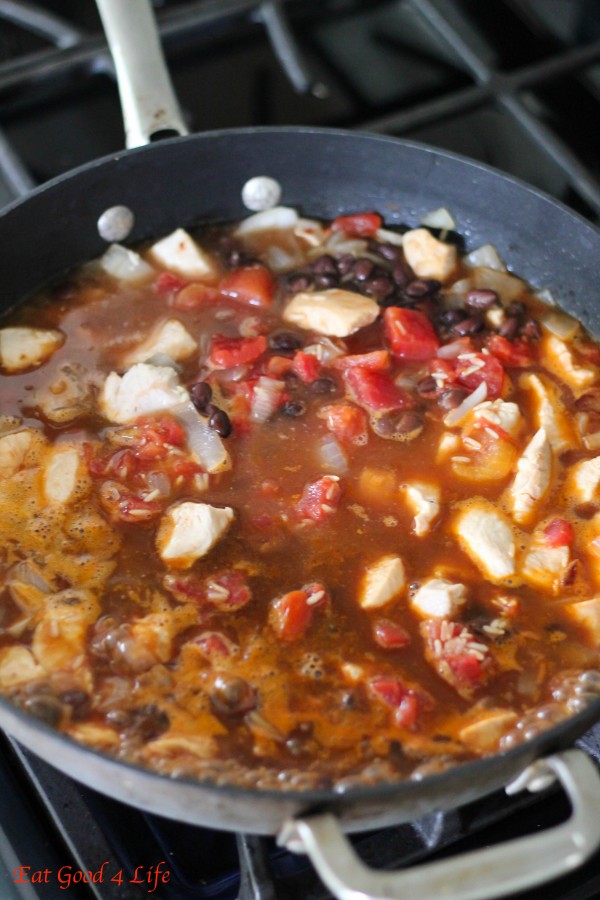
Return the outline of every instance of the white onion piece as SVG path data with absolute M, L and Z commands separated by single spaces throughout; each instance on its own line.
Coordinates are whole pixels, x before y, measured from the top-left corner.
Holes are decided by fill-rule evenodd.
M 179 375 L 183 368 L 168 355 L 164 353 L 157 352 L 143 362 L 147 364 L 159 367 L 169 367 L 175 370 Z
M 344 474 L 348 469 L 348 461 L 346 455 L 337 440 L 331 435 L 326 435 L 316 446 L 318 460 L 325 471 L 329 471 L 335 474 Z
M 535 296 L 541 300 L 541 301 L 550 306 L 556 306 L 557 302 L 555 298 L 549 288 L 543 288 L 535 292 Z
M 314 247 L 323 243 L 325 239 L 325 232 L 319 221 L 303 218 L 299 218 L 294 229 L 294 233 L 296 237 L 304 241 Z
M 293 254 L 276 245 L 270 245 L 262 255 L 263 260 L 270 269 L 276 273 L 281 273 L 302 263 L 302 256 L 299 254 Z
M 10 583 L 16 581 L 33 587 L 44 593 L 52 593 L 52 587 L 35 566 L 28 560 L 15 564 L 9 572 L 8 584 L 10 590 Z
M 506 305 L 521 294 L 525 286 L 523 280 L 507 271 L 502 271 L 486 266 L 480 266 L 472 270 L 471 280 L 473 288 L 480 289 L 489 289 L 493 290 L 497 293 L 502 304 Z
M 164 497 L 168 497 L 171 491 L 171 486 L 169 478 L 164 472 L 149 472 L 146 477 L 148 485 L 152 492 L 157 491 L 159 496 Z
M 314 356 L 324 365 L 330 365 L 334 360 L 347 353 L 347 348 L 345 344 L 341 346 L 330 339 L 324 336 L 313 343 L 303 348 L 303 352 Z
M 271 229 L 284 229 L 293 228 L 298 222 L 298 214 L 295 209 L 288 207 L 280 206 L 276 206 L 257 213 L 243 220 L 234 232 L 235 236 L 240 236 Z
M 209 427 L 207 418 L 200 415 L 190 400 L 173 407 L 170 411 L 185 429 L 187 437 L 188 446 L 201 466 L 210 474 L 229 469 L 231 464 L 229 455 L 219 435 Z
M 427 213 L 421 220 L 421 224 L 433 228 L 440 229 L 444 231 L 455 230 L 458 225 L 448 210 L 444 206 Z
M 251 414 L 250 418 L 254 421 L 260 423 L 268 421 L 278 408 L 285 385 L 283 381 L 271 378 L 267 376 L 260 376 L 254 388 L 252 397 Z
M 451 427 L 459 423 L 473 408 L 486 399 L 487 395 L 487 385 L 483 380 L 474 391 L 462 401 L 460 405 L 454 409 L 449 411 L 444 419 L 445 425 Z
M 380 228 L 375 231 L 375 237 L 378 241 L 392 244 L 396 246 L 402 246 L 403 240 L 403 235 L 397 232 L 392 231 L 388 229 Z
M 482 266 L 504 272 L 507 271 L 507 267 L 499 255 L 497 250 L 492 244 L 485 244 L 480 247 L 472 251 L 464 258 L 464 262 L 468 265 L 475 267 Z
M 569 340 L 576 334 L 580 327 L 578 321 L 563 312 L 554 311 L 550 311 L 541 316 L 540 321 L 543 327 L 554 335 L 563 340 Z
M 459 338 L 449 343 L 441 346 L 437 351 L 436 356 L 443 359 L 452 359 L 457 357 L 462 353 L 469 352 L 471 345 L 468 338 Z
M 132 282 L 147 279 L 154 275 L 154 269 L 135 252 L 117 243 L 110 245 L 99 261 L 101 268 L 114 278 Z

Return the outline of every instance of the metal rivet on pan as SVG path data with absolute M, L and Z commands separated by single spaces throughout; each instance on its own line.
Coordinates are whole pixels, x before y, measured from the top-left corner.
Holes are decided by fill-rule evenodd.
M 133 228 L 134 222 L 134 214 L 128 207 L 121 205 L 116 205 L 105 210 L 99 218 L 97 222 L 97 226 L 100 237 L 109 242 L 116 242 L 121 241 L 127 238 Z
M 247 181 L 242 190 L 242 200 L 245 206 L 250 210 L 258 212 L 272 208 L 278 204 L 282 193 L 281 185 L 273 178 L 266 176 L 256 176 Z

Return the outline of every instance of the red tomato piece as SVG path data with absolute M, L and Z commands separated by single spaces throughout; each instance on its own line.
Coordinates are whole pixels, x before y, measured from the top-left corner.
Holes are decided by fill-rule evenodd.
M 568 520 L 557 518 L 551 521 L 544 529 L 544 538 L 547 545 L 552 548 L 571 545 L 574 538 L 574 531 L 573 526 Z
M 313 382 L 319 377 L 321 370 L 321 363 L 314 354 L 305 353 L 299 350 L 295 354 L 292 361 L 291 369 L 303 383 L 309 384 Z
M 482 686 L 485 676 L 483 661 L 474 655 L 468 652 L 457 654 L 445 654 L 444 659 L 458 685 L 472 689 Z
M 376 643 L 385 649 L 399 649 L 407 646 L 410 642 L 410 635 L 406 630 L 396 623 L 388 619 L 380 619 L 375 622 L 373 626 L 373 636 Z
M 210 305 L 218 301 L 220 297 L 219 291 L 215 288 L 199 282 L 195 282 L 186 285 L 180 290 L 170 296 L 168 302 L 169 306 L 180 311 L 194 311 Z
M 312 608 L 307 601 L 307 593 L 303 590 L 294 590 L 273 601 L 269 616 L 269 622 L 279 638 L 287 642 L 293 641 L 301 637 L 307 630 L 312 620 L 313 613 Z
M 162 505 L 156 501 L 146 501 L 118 482 L 106 481 L 100 486 L 99 497 L 101 504 L 113 521 L 118 521 L 138 524 L 152 519 L 162 513 Z
M 168 298 L 179 291 L 189 283 L 181 277 L 170 272 L 161 272 L 156 278 L 153 285 L 155 292 L 164 297 Z
M 310 482 L 305 485 L 300 499 L 296 507 L 297 515 L 303 520 L 311 520 L 318 523 L 325 521 L 328 517 L 335 513 L 341 497 L 341 488 L 338 480 L 333 476 L 324 476 L 314 482 Z
M 487 399 L 494 399 L 500 397 L 503 391 L 506 377 L 503 366 L 497 358 L 490 354 L 469 354 L 469 358 L 456 359 L 456 379 L 458 383 L 472 392 L 484 381 L 487 387 Z
M 209 662 L 217 664 L 230 657 L 239 650 L 240 647 L 223 634 L 219 632 L 208 631 L 201 634 L 189 642 L 192 645 L 198 647 L 203 656 L 207 658 Z
M 434 356 L 440 345 L 440 341 L 429 318 L 421 311 L 397 307 L 388 307 L 384 312 L 384 331 L 386 340 L 393 354 L 402 359 L 410 361 L 416 361 L 427 360 Z
M 359 213 L 339 216 L 333 221 L 331 227 L 333 231 L 343 231 L 350 236 L 355 237 L 366 237 L 374 235 L 377 230 L 381 228 L 383 220 L 379 214 L 372 212 Z
M 498 334 L 493 334 L 487 338 L 485 343 L 490 352 L 506 367 L 520 367 L 529 366 L 533 364 L 535 357 L 535 346 L 521 339 L 510 341 Z
M 378 350 L 365 353 L 341 356 L 333 361 L 333 367 L 343 370 L 349 367 L 359 366 L 370 371 L 383 371 L 389 369 L 391 360 L 388 350 Z
M 261 356 L 267 348 L 267 339 L 262 335 L 255 338 L 229 337 L 221 335 L 214 335 L 209 355 L 210 361 L 215 368 L 226 369 L 253 362 Z
M 326 421 L 327 428 L 335 435 L 336 439 L 344 443 L 363 445 L 368 442 L 368 422 L 364 410 L 345 402 L 328 405 L 318 412 Z
M 276 287 L 275 280 L 268 269 L 259 264 L 239 268 L 224 277 L 219 286 L 221 293 L 239 302 L 253 306 L 262 307 L 268 307 L 273 303 Z
M 186 440 L 186 432 L 176 420 L 169 416 L 158 419 L 149 419 L 145 418 L 137 420 L 134 427 L 139 433 L 139 440 L 132 447 L 134 454 L 141 459 L 149 459 L 166 458 L 172 446 L 182 446 Z
M 377 676 L 370 679 L 368 683 L 368 691 L 387 705 L 393 707 L 398 707 L 408 690 L 404 684 L 399 678 L 392 676 Z
M 207 579 L 205 583 L 206 587 L 206 596 L 209 603 L 221 611 L 232 612 L 244 607 L 251 600 L 251 592 L 242 573 L 234 570 L 229 570 L 217 574 Z
M 163 580 L 164 587 L 180 602 L 194 602 L 201 606 L 206 606 L 206 590 L 204 581 L 200 580 L 197 576 L 189 574 L 166 574 Z
M 352 397 L 356 403 L 370 411 L 380 412 L 412 408 L 414 404 L 410 394 L 394 383 L 390 376 L 382 372 L 374 371 L 358 366 L 348 368 L 344 372 L 344 379 Z
M 400 727 L 413 730 L 416 724 L 419 711 L 419 699 L 416 694 L 412 692 L 408 692 L 402 699 L 394 714 L 395 723 Z

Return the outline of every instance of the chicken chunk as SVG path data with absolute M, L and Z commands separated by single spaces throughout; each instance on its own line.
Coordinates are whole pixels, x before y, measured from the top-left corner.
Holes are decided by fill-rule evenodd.
M 484 425 L 488 423 L 501 429 L 512 438 L 517 437 L 524 421 L 517 403 L 505 401 L 499 398 L 492 401 L 487 400 L 480 403 L 473 409 L 463 426 L 467 426 L 476 421 Z
M 132 283 L 147 280 L 154 275 L 154 270 L 138 253 L 116 243 L 110 245 L 99 261 L 101 268 L 109 275 L 116 279 Z
M 600 642 L 600 597 L 595 597 L 588 600 L 567 604 L 564 608 L 574 620 L 584 627 L 591 641 L 596 647 Z
M 499 740 L 516 722 L 518 718 L 516 713 L 506 710 L 485 711 L 482 717 L 462 729 L 459 734 L 460 740 L 470 749 L 476 752 L 492 752 L 497 749 Z
M 559 455 L 566 450 L 576 448 L 579 443 L 575 435 L 573 426 L 561 408 L 561 403 L 552 384 L 531 373 L 526 373 L 519 379 L 519 385 L 533 394 L 534 416 L 537 428 L 543 428 L 555 454 Z
M 69 679 L 70 683 L 90 691 L 92 684 L 92 675 L 87 660 L 87 635 L 89 626 L 96 620 L 99 610 L 99 604 L 91 592 L 81 590 L 77 591 L 66 590 L 50 597 L 47 601 L 43 612 L 35 629 L 32 644 L 32 650 L 35 658 L 47 674 Z
M 570 468 L 568 472 L 565 486 L 566 494 L 573 502 L 582 504 L 595 502 L 598 497 L 600 484 L 600 455 L 591 459 L 581 461 Z
M 210 281 L 216 281 L 219 275 L 219 268 L 215 259 L 209 254 L 200 248 L 187 232 L 181 228 L 177 228 L 174 232 L 152 245 L 148 254 L 152 260 L 163 267 L 191 280 Z
M 453 529 L 459 540 L 460 545 L 487 578 L 494 583 L 500 583 L 515 575 L 515 540 L 513 530 L 503 515 L 490 503 L 482 498 L 476 498 L 460 510 L 453 523 Z
M 175 361 L 186 359 L 198 349 L 198 344 L 179 320 L 175 319 L 170 319 L 156 326 L 144 342 L 133 349 L 125 357 L 122 364 L 126 367 L 130 367 L 138 363 L 142 363 L 157 354 L 164 354 Z
M 544 428 L 538 430 L 528 444 L 518 461 L 516 474 L 508 492 L 514 520 L 520 524 L 527 524 L 531 519 L 533 514 L 547 493 L 550 486 L 552 471 L 552 449 Z
M 345 337 L 374 322 L 380 313 L 380 308 L 375 301 L 362 295 L 338 288 L 334 288 L 318 292 L 302 292 L 295 295 L 288 304 L 282 316 L 286 321 L 297 325 L 302 328 L 332 337 Z
M 145 363 L 138 363 L 126 371 L 122 377 L 112 371 L 107 377 L 100 391 L 99 400 L 100 409 L 107 419 L 118 424 L 127 424 L 140 416 L 169 409 L 189 399 L 187 391 L 179 384 L 176 372 L 170 367 L 151 366 Z
M 7 327 L 0 330 L 0 363 L 7 372 L 16 372 L 41 365 L 64 343 L 64 336 L 59 330 L 48 330 L 25 327 Z
M 19 470 L 24 464 L 34 438 L 34 434 L 32 430 L 25 430 L 6 435 L 0 439 L 0 477 L 5 478 L 9 477 Z
M 401 490 L 404 494 L 414 516 L 412 529 L 417 537 L 424 537 L 430 530 L 432 524 L 440 512 L 440 500 L 441 494 L 439 486 L 433 483 L 415 482 L 401 486 Z
M 198 559 L 206 555 L 228 529 L 234 518 L 234 511 L 229 507 L 219 508 L 204 503 L 184 502 L 170 508 L 161 521 L 156 540 L 159 553 L 165 563 L 176 568 L 188 568 Z
M 405 589 L 406 581 L 405 569 L 402 559 L 397 556 L 389 555 L 383 557 L 368 567 L 359 590 L 358 601 L 362 609 L 377 609 L 386 605 Z
M 57 425 L 65 425 L 82 415 L 91 412 L 93 404 L 92 388 L 93 376 L 82 366 L 77 363 L 66 363 L 57 368 L 49 381 L 42 384 L 33 392 L 28 404 L 40 410 L 45 419 Z
M 598 368 L 592 365 L 584 366 L 578 365 L 568 344 L 555 335 L 550 334 L 545 336 L 541 344 L 542 362 L 561 379 L 569 385 L 574 391 L 578 395 L 596 381 L 598 377 Z
M 466 600 L 466 588 L 464 584 L 451 582 L 442 578 L 432 578 L 422 584 L 410 601 L 410 606 L 416 613 L 424 618 L 438 618 L 453 619 L 459 614 Z
M 553 547 L 548 545 L 543 532 L 536 532 L 533 536 L 521 564 L 521 574 L 524 580 L 539 589 L 556 595 L 560 590 L 570 562 L 570 548 L 565 545 Z
M 31 651 L 22 646 L 13 646 L 0 649 L 0 687 L 4 690 L 26 684 L 43 678 L 45 674 L 44 670 L 37 662 Z
M 406 260 L 418 278 L 432 278 L 444 282 L 453 274 L 456 269 L 458 259 L 456 247 L 438 240 L 425 228 L 417 228 L 406 232 L 403 236 L 403 247 Z
M 49 460 L 45 463 L 43 477 L 43 491 L 47 502 L 63 505 L 85 496 L 91 485 L 88 473 L 82 456 L 81 449 L 77 446 L 65 444 L 60 444 L 50 449 Z

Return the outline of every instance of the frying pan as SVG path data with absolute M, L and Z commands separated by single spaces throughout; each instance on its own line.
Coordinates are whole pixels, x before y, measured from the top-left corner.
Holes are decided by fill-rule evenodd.
M 0 212 L 1 306 L 5 311 L 49 278 L 102 253 L 105 247 L 95 224 L 105 210 L 121 203 L 136 214 L 131 243 L 210 221 L 235 220 L 246 213 L 239 195 L 247 179 L 261 173 L 277 179 L 283 187 L 283 202 L 309 215 L 330 219 L 343 212 L 376 208 L 390 224 L 419 222 L 424 213 L 443 204 L 452 211 L 469 248 L 491 241 L 516 272 L 538 287 L 550 286 L 562 305 L 600 335 L 600 321 L 594 305 L 600 249 L 600 233 L 586 221 L 544 195 L 485 166 L 417 144 L 386 137 L 315 128 L 239 129 L 187 136 L 167 77 L 148 0 L 98 0 L 116 63 L 130 147 L 141 146 L 88 164 L 43 186 Z M 244 789 L 168 778 L 82 747 L 0 698 L 0 725 L 43 759 L 92 788 L 146 810 L 190 823 L 250 833 L 275 834 L 290 850 L 307 853 L 331 892 L 345 900 L 426 897 L 466 899 L 506 895 L 568 871 L 588 857 L 600 843 L 600 776 L 586 755 L 570 747 L 600 716 L 600 699 L 573 717 L 513 749 L 416 781 L 353 788 L 342 793 L 331 791 L 280 792 Z M 399 873 L 370 871 L 355 857 L 343 833 L 366 830 L 415 819 L 431 811 L 456 807 L 508 785 L 509 790 L 541 788 L 557 777 L 569 795 L 573 809 L 572 818 L 555 829 L 509 844 Z M 168 131 L 179 136 L 148 145 L 154 134 Z

